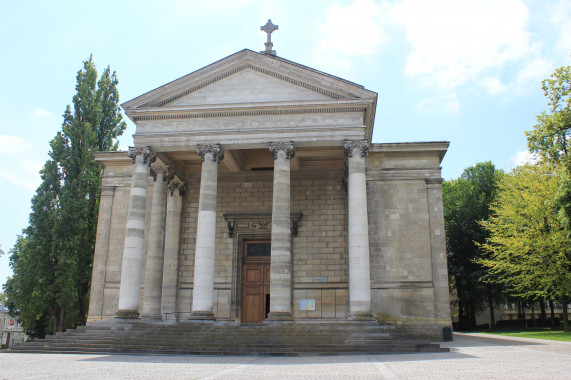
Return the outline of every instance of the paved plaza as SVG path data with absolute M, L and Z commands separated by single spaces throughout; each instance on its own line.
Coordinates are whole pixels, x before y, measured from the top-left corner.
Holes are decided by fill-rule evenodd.
M 115 355 L 10 354 L 0 352 L 0 379 L 224 379 L 448 379 L 571 379 L 571 343 L 518 338 L 511 338 L 464 334 L 456 334 L 453 342 L 443 344 L 451 349 L 450 353 L 312 357 L 239 357 Z

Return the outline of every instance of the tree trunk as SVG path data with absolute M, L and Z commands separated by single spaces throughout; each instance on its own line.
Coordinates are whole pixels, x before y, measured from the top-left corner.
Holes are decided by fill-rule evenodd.
M 455 276 L 456 287 L 458 303 L 458 328 L 461 330 L 465 329 L 464 328 L 465 320 L 464 307 L 462 299 L 462 294 L 463 294 L 460 282 L 458 276 Z
M 545 302 L 543 298 L 540 298 L 539 302 L 540 306 L 540 310 L 541 316 L 542 326 L 545 326 L 546 322 L 546 317 Z
M 63 332 L 64 330 L 64 318 L 65 314 L 64 309 L 65 308 L 61 307 L 59 309 L 59 314 L 57 320 L 58 318 L 57 332 Z
M 518 319 L 520 328 L 525 326 L 524 317 L 524 311 L 523 302 L 522 300 L 518 300 Z
M 472 329 L 475 329 L 477 326 L 476 314 L 475 307 L 472 305 L 470 305 L 470 324 Z
M 552 299 L 549 300 L 550 313 L 551 325 L 551 329 L 555 329 L 555 317 L 554 304 Z
M 536 327 L 535 309 L 535 304 L 532 304 L 531 310 L 532 324 L 533 327 Z
M 488 305 L 490 317 L 490 327 L 491 329 L 495 329 L 495 321 L 494 306 L 492 294 L 492 290 L 489 286 L 487 290 L 488 301 Z
M 570 332 L 571 330 L 569 325 L 568 314 L 567 304 L 569 303 L 569 297 L 566 295 L 562 295 L 561 299 L 562 305 L 563 316 L 564 330 L 566 332 Z

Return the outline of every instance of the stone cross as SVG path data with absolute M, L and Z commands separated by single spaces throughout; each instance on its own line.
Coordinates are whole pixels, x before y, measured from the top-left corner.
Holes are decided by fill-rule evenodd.
M 271 19 L 268 19 L 268 21 L 265 25 L 260 27 L 260 31 L 261 30 L 267 33 L 267 41 L 265 44 L 266 50 L 261 52 L 267 54 L 276 55 L 276 51 L 272 50 L 273 44 L 271 41 L 271 33 L 276 30 L 278 30 L 278 25 L 274 25 L 271 21 Z

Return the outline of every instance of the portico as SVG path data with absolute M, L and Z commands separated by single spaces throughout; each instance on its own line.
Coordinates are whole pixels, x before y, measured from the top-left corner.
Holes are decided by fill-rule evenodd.
M 444 142 L 392 144 L 371 143 L 377 94 L 355 84 L 264 52 L 244 50 L 123 104 L 126 113 L 137 126 L 130 152 L 103 152 L 96 155 L 104 167 L 103 188 L 94 265 L 89 320 L 116 318 L 137 318 L 161 320 L 205 320 L 290 322 L 359 320 L 392 322 L 432 329 L 436 335 L 449 325 L 447 282 L 440 187 L 440 163 L 448 145 Z

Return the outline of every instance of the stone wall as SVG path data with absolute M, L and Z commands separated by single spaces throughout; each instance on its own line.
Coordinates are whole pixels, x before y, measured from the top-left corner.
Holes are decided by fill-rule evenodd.
M 442 208 L 440 164 L 442 149 L 437 143 L 424 143 L 405 144 L 374 144 L 367 159 L 367 179 L 371 267 L 372 309 L 377 319 L 416 327 L 430 335 L 440 336 L 442 327 L 450 326 L 447 271 Z
M 343 172 L 339 170 L 324 171 L 292 171 L 291 186 L 291 212 L 304 214 L 299 224 L 298 236 L 293 238 L 293 251 L 294 317 L 299 318 L 345 318 L 347 310 L 347 215 L 346 195 L 343 185 Z M 239 262 L 235 257 L 240 241 L 231 237 L 223 214 L 245 214 L 254 213 L 271 215 L 273 176 L 273 171 L 239 173 L 219 173 L 218 182 L 215 283 L 215 293 L 214 312 L 217 318 L 237 318 L 231 314 L 232 302 L 240 302 L 232 295 L 232 286 L 236 280 Z M 183 207 L 179 275 L 178 312 L 190 312 L 194 263 L 195 226 L 198 201 L 199 176 L 186 178 L 192 185 L 188 188 Z M 298 299 L 316 299 L 316 311 L 300 311 Z M 250 235 L 269 240 L 271 232 L 269 228 L 252 230 Z
M 372 310 L 378 320 L 418 327 L 425 332 L 450 325 L 446 261 L 440 180 L 440 162 L 443 152 L 442 143 L 412 144 L 373 144 L 367 159 L 367 181 L 370 247 Z M 295 319 L 345 319 L 348 313 L 347 202 L 343 169 L 293 170 L 291 174 L 291 213 L 302 213 L 297 236 L 293 238 L 293 311 Z M 273 170 L 231 173 L 220 171 L 218 181 L 214 313 L 218 319 L 239 319 L 241 248 L 243 240 L 249 238 L 270 239 L 271 228 L 262 222 L 231 237 L 225 215 L 241 215 L 255 213 L 267 222 L 271 220 Z M 117 152 L 106 156 L 102 189 L 101 208 L 111 212 L 109 216 L 100 215 L 93 273 L 89 320 L 112 317 L 116 313 L 132 165 L 126 154 Z M 191 310 L 200 174 L 188 174 L 187 190 L 183 201 L 178 272 L 177 310 L 183 320 Z M 149 177 L 146 222 L 146 237 L 148 233 L 153 183 Z M 299 299 L 315 299 L 315 311 L 301 311 Z M 145 291 L 143 278 L 141 297 Z

